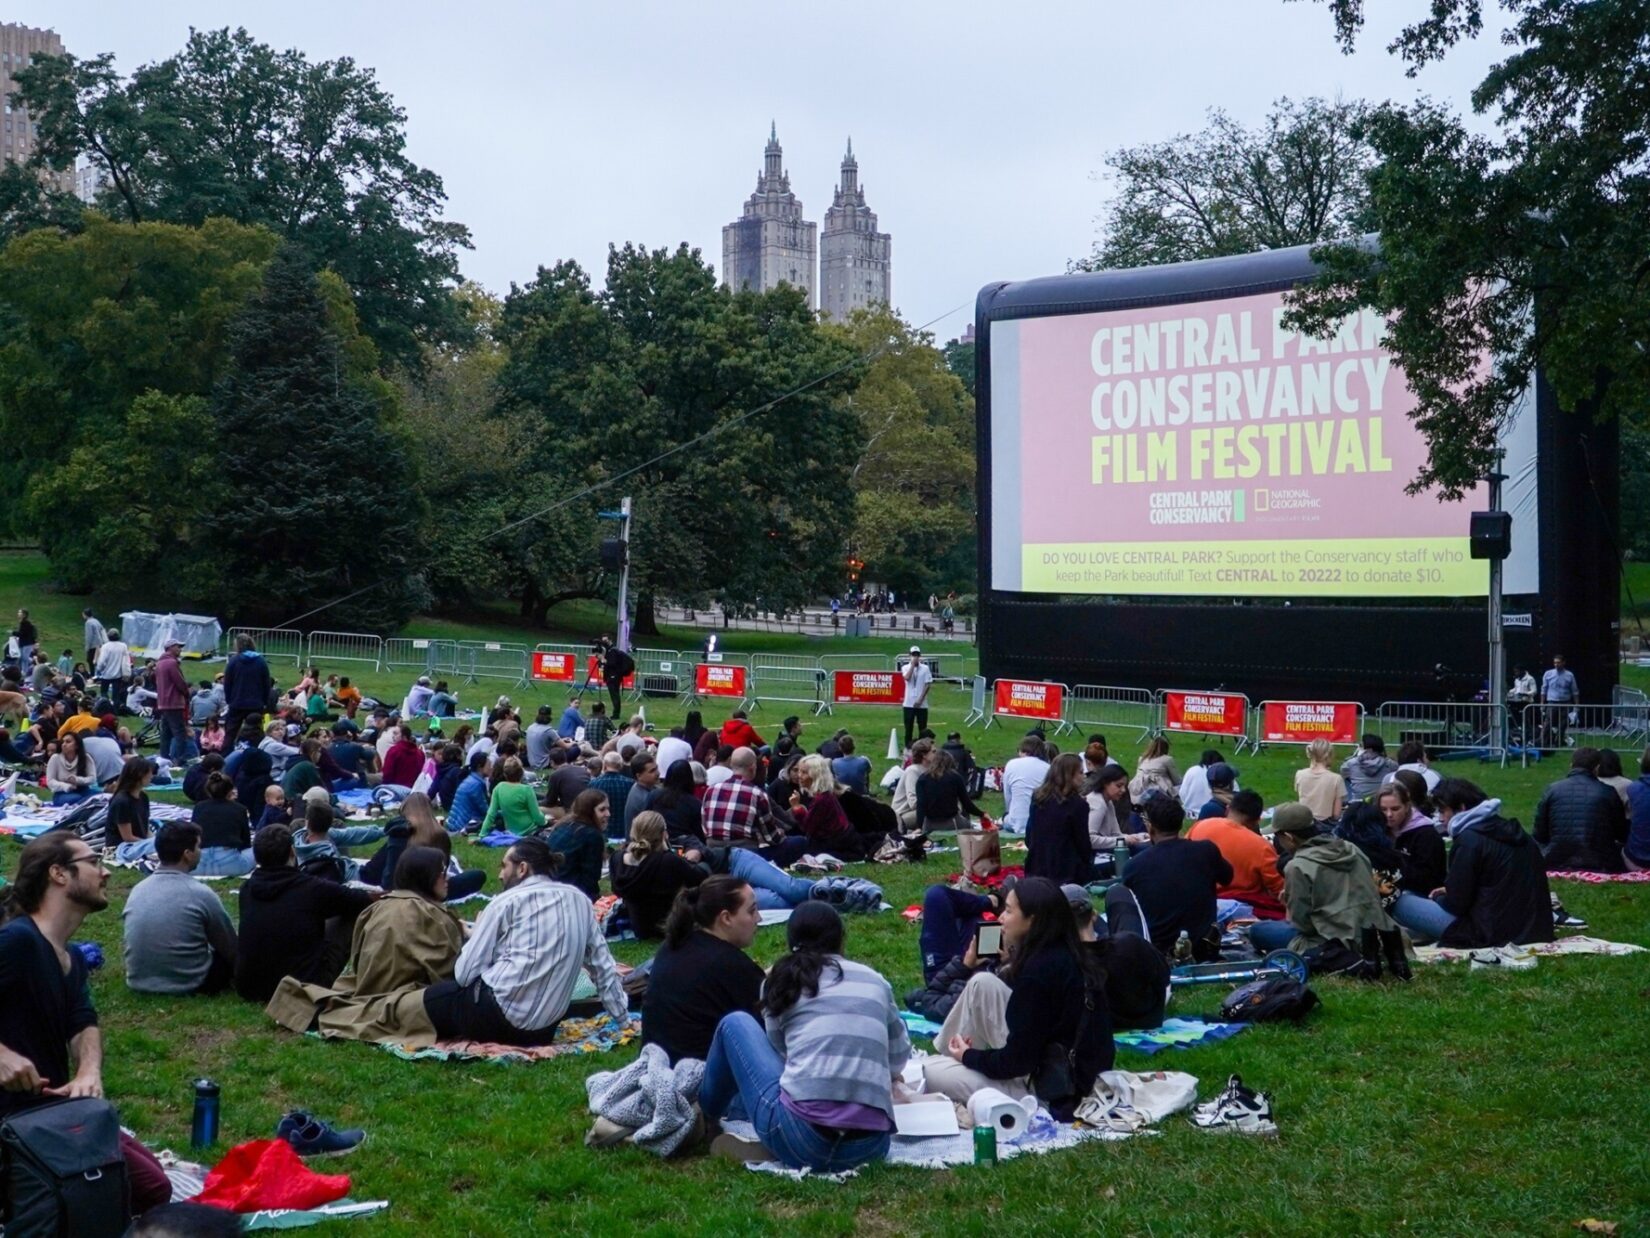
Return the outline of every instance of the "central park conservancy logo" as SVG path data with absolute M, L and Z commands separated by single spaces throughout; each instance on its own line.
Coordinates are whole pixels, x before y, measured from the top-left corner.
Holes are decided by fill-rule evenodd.
M 1245 519 L 1245 490 L 1221 490 L 1193 490 L 1156 492 L 1150 496 L 1150 522 L 1154 525 L 1172 525 L 1179 524 L 1198 525 L 1242 523 Z

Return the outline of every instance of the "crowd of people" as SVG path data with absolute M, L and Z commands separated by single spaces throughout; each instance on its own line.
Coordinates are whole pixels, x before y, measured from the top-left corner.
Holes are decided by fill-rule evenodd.
M 844 1169 L 886 1155 L 910 1046 L 889 981 L 847 955 L 844 910 L 874 910 L 882 891 L 864 878 L 816 875 L 844 863 L 918 856 L 931 833 L 974 827 L 986 773 L 956 731 L 942 740 L 926 727 L 927 683 L 915 654 L 908 663 L 907 752 L 881 783 L 847 730 L 806 740 L 807 720 L 789 716 L 769 740 L 738 710 L 713 729 L 697 709 L 663 732 L 578 694 L 525 720 L 506 696 L 473 721 L 456 717 L 447 685 L 419 680 L 393 711 L 311 668 L 283 692 L 249 640 L 191 697 L 171 645 L 146 680 L 103 656 L 119 639 L 87 615 L 87 665 L 119 673 L 79 689 L 51 674 L 2 757 L 34 772 L 61 804 L 106 792 L 104 837 L 113 861 L 147 867 L 122 909 L 126 984 L 134 991 L 174 997 L 231 991 L 294 1030 L 417 1046 L 457 1040 L 530 1046 L 547 1043 L 570 1012 L 581 972 L 607 1015 L 623 1019 L 640 992 L 643 1042 L 705 1063 L 702 1116 L 750 1121 L 766 1155 L 814 1170 Z M 1616 872 L 1650 865 L 1650 750 L 1630 781 L 1615 752 L 1576 748 L 1569 772 L 1542 795 L 1529 832 L 1471 780 L 1441 775 L 1424 745 L 1409 741 L 1391 758 L 1377 734 L 1337 767 L 1327 742 L 1308 745 L 1291 801 L 1269 807 L 1218 749 L 1179 771 L 1167 738 L 1151 738 L 1131 774 L 1097 733 L 1071 753 L 1032 730 L 999 772 L 1003 832 L 1025 835 L 1024 873 L 985 894 L 942 882 L 924 894 L 920 936 L 922 983 L 904 1003 L 942 1024 L 923 1087 L 960 1103 L 987 1085 L 1069 1118 L 1112 1060 L 1113 1030 L 1161 1023 L 1172 964 L 1290 948 L 1324 972 L 1374 966 L 1407 979 L 1406 940 L 1482 949 L 1552 940 L 1556 926 L 1578 926 L 1549 891 L 1550 868 Z M 107 905 L 105 857 L 75 831 L 54 830 L 23 848 L 0 935 L 0 1116 L 54 1096 L 99 1095 L 101 1047 L 81 956 L 67 947 L 82 918 Z M 502 844 L 494 895 L 468 925 L 457 910 L 486 880 L 455 860 L 453 838 L 467 833 Z M 115 718 L 152 681 L 162 761 L 140 755 Z M 764 912 L 788 912 L 785 954 L 765 974 L 748 955 Z M 153 820 L 148 787 L 171 767 L 192 807 L 188 819 Z M 607 947 L 620 926 L 658 950 L 629 980 Z M 127 1147 L 135 1204 L 162 1198 L 153 1160 L 135 1141 Z M 387 788 L 389 814 L 346 823 L 344 796 Z M 237 924 L 197 875 L 242 878 Z M 604 879 L 617 907 L 599 916 Z M 1110 883 L 1098 909 L 1089 888 Z

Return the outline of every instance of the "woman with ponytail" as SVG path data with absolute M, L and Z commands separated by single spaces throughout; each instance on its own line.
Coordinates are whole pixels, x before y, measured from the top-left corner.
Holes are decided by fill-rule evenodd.
M 763 992 L 762 1021 L 745 1012 L 731 1013 L 720 1022 L 710 1049 L 699 1097 L 704 1117 L 719 1121 L 738 1100 L 766 1150 L 790 1167 L 833 1173 L 886 1157 L 893 1128 L 893 1084 L 910 1056 L 910 1045 L 887 981 L 872 969 L 843 957 L 844 930 L 840 916 L 828 903 L 808 902 L 797 908 L 787 923 L 788 952 L 773 965 Z M 730 1146 L 726 1134 L 713 1144 L 713 1150 L 739 1154 L 756 1151 Z
M 708 876 L 708 870 L 671 850 L 667 840 L 668 827 L 665 818 L 657 811 L 643 810 L 633 819 L 626 847 L 609 858 L 609 874 L 613 892 L 622 899 L 633 932 L 639 939 L 657 939 L 664 936 L 666 921 L 679 891 L 698 886 Z
M 759 1009 L 764 973 L 745 952 L 753 942 L 759 922 L 755 893 L 747 881 L 721 874 L 706 878 L 677 892 L 664 928 L 665 942 L 652 961 L 643 1009 L 643 1043 L 657 1043 L 673 1063 L 682 1058 L 706 1059 L 719 1021 L 735 1010 L 754 1015 Z M 636 845 L 636 826 L 653 813 L 638 813 L 627 852 Z

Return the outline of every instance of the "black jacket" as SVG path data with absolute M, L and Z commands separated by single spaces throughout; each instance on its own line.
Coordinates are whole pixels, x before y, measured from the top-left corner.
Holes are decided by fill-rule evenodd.
M 1064 799 L 1050 798 L 1040 803 L 1033 801 L 1026 833 L 1027 849 L 1024 871 L 1026 876 L 1045 877 L 1059 884 L 1071 883 L 1085 886 L 1093 877 L 1093 856 L 1088 833 L 1088 804 L 1085 796 L 1077 795 Z
M 1442 903 L 1456 918 L 1440 938 L 1440 945 L 1456 947 L 1482 947 L 1553 941 L 1554 925 L 1545 865 L 1540 850 L 1518 822 L 1492 815 L 1463 828 L 1455 836 Z
M 1612 873 L 1624 871 L 1622 848 L 1627 838 L 1628 824 L 1624 806 L 1614 789 L 1583 769 L 1572 769 L 1566 777 L 1548 787 L 1536 809 L 1533 833 L 1535 841 L 1541 845 L 1549 871 L 1573 870 Z
M 1211 961 L 1218 956 L 1218 934 L 1213 933 L 1216 910 L 1216 889 L 1231 883 L 1234 871 L 1213 842 L 1175 838 L 1156 842 L 1129 860 L 1122 881 L 1138 900 L 1154 945 L 1165 954 L 1172 952 L 1182 931 L 1187 933 L 1198 961 Z
M 1448 865 L 1447 849 L 1436 828 L 1429 823 L 1405 829 L 1393 839 L 1392 846 L 1400 858 L 1400 888 L 1428 898 L 1433 890 L 1445 884 Z
M 345 960 L 350 932 L 340 933 L 344 950 L 328 951 L 326 923 L 330 917 L 352 918 L 372 902 L 370 893 L 311 876 L 291 867 L 271 869 L 256 868 L 240 891 L 239 947 L 235 968 L 235 988 L 242 998 L 263 1003 L 270 999 L 283 976 L 291 975 L 306 983 L 330 985 L 336 978 Z

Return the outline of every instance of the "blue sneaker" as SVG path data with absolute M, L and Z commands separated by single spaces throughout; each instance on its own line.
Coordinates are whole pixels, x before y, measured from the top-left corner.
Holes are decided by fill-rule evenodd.
M 336 1130 L 327 1123 L 304 1111 L 293 1111 L 281 1119 L 277 1126 L 276 1137 L 286 1140 L 301 1157 L 318 1157 L 342 1155 L 351 1152 L 365 1140 L 367 1134 L 360 1129 Z

